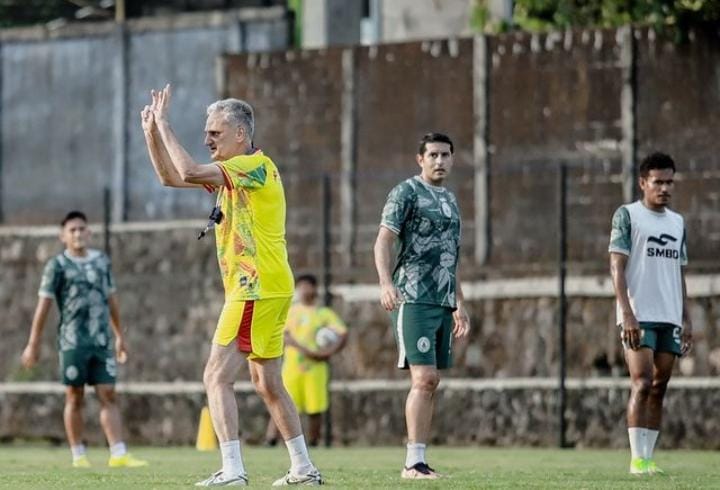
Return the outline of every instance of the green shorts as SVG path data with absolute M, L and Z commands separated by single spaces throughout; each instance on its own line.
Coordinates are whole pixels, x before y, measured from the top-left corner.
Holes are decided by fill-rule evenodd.
M 451 344 L 453 324 L 452 309 L 447 307 L 425 304 L 402 303 L 399 308 L 391 312 L 394 333 L 398 348 L 398 368 L 408 369 L 410 365 L 433 365 L 440 369 L 446 369 L 452 366 Z
M 682 327 L 670 323 L 654 322 L 639 322 L 639 326 L 641 330 L 640 339 L 640 347 L 647 347 L 651 349 L 655 352 L 667 352 L 675 354 L 677 356 L 681 356 L 681 339 Z M 619 326 L 622 334 L 622 323 Z M 623 348 L 628 348 L 626 344 Z
M 60 368 L 60 376 L 64 385 L 73 386 L 95 385 L 102 384 L 116 384 L 117 369 L 115 355 L 113 350 L 98 348 L 85 348 L 66 351 L 59 353 Z

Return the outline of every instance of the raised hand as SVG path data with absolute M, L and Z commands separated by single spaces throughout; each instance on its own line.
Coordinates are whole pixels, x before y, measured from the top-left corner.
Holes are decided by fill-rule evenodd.
M 159 91 L 153 90 L 151 92 L 152 99 L 151 110 L 153 113 L 154 119 L 157 124 L 169 121 L 169 108 L 171 96 L 171 88 L 169 83 L 163 89 Z
M 152 132 L 155 126 L 154 114 L 150 105 L 146 105 L 141 112 L 141 122 L 144 132 L 148 133 Z

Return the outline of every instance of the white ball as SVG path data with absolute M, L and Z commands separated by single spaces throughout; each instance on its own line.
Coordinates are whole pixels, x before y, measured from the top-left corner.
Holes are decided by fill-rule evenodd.
M 319 348 L 325 348 L 335 344 L 339 341 L 340 337 L 338 333 L 334 330 L 328 327 L 322 327 L 317 331 L 315 339 L 316 343 Z

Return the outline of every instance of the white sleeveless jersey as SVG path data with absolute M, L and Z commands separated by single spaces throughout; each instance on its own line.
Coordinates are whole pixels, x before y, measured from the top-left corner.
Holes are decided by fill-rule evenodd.
M 623 254 L 628 256 L 625 274 L 631 307 L 638 321 L 643 322 L 662 322 L 682 326 L 683 302 L 681 267 L 687 265 L 687 250 L 684 220 L 681 215 L 666 208 L 664 212 L 655 212 L 644 206 L 641 201 L 619 207 L 613 217 L 609 251 Z M 618 325 L 622 321 L 622 313 L 618 303 L 616 307 Z

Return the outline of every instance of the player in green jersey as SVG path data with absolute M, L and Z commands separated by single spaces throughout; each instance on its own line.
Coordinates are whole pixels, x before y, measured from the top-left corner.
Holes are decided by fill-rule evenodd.
M 425 461 L 425 450 L 430 431 L 435 393 L 440 380 L 438 370 L 451 367 L 451 339 L 465 337 L 469 330 L 469 319 L 463 304 L 463 296 L 457 271 L 461 233 L 461 220 L 456 197 L 443 185 L 453 166 L 453 144 L 448 136 L 438 133 L 428 133 L 421 139 L 416 160 L 421 169 L 420 174 L 402 182 L 391 191 L 383 210 L 381 224 L 374 251 L 381 291 L 381 305 L 391 313 L 399 353 L 397 367 L 410 370 L 412 384 L 405 407 L 408 436 L 406 463 L 400 475 L 408 479 L 434 479 L 439 476 Z M 394 271 L 391 267 L 396 242 L 400 243 Z
M 45 267 L 39 291 L 39 300 L 35 311 L 28 343 L 22 354 L 22 364 L 28 369 L 37 363 L 40 352 L 40 341 L 48 313 L 53 301 L 57 301 L 60 312 L 58 343 L 61 379 L 66 388 L 64 419 L 66 432 L 73 456 L 73 466 L 81 468 L 90 467 L 82 437 L 84 388 L 86 384 L 93 386 L 100 402 L 100 422 L 108 441 L 111 455 L 107 465 L 111 467 L 131 467 L 144 466 L 148 463 L 130 455 L 122 438 L 122 423 L 116 400 L 115 384 L 117 369 L 116 361 L 125 362 L 128 354 L 120 322 L 118 303 L 115 294 L 116 290 L 108 256 L 87 246 L 90 234 L 86 216 L 78 211 L 72 211 L 62 220 L 60 238 L 66 250 L 49 260 Z

